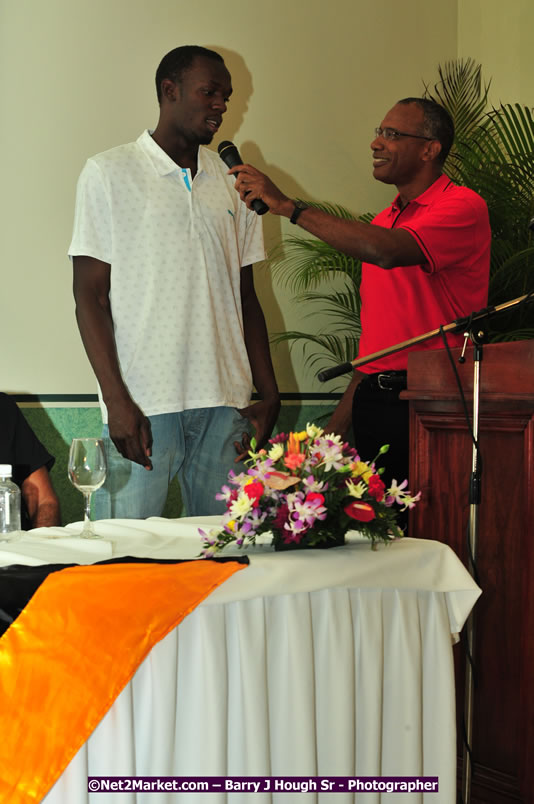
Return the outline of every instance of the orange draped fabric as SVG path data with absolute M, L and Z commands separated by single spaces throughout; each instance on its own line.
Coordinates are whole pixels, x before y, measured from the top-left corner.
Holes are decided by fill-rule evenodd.
M 221 563 L 199 560 L 178 564 L 123 564 L 73 567 L 49 574 L 19 616 L 0 639 L 0 801 L 12 804 L 34 804 L 41 801 L 97 725 L 153 646 L 167 634 L 222 582 L 246 565 L 230 562 Z

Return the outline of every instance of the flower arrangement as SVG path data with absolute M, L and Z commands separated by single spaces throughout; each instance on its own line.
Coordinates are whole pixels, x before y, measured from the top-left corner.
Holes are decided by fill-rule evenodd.
M 220 526 L 207 533 L 199 528 L 203 543 L 203 555 L 210 558 L 232 541 L 241 546 L 254 543 L 260 534 L 271 534 L 275 549 L 290 549 L 296 547 L 327 547 L 342 543 L 347 530 L 356 529 L 369 539 L 374 550 L 380 541 L 386 543 L 404 535 L 398 524 L 395 503 L 403 511 L 414 506 L 421 494 L 412 496 L 406 488 L 407 479 L 399 484 L 394 480 L 388 489 L 380 477 L 384 470 L 375 466 L 376 460 L 390 448 L 384 445 L 372 462 L 364 462 L 356 451 L 335 434 L 326 435 L 322 429 L 309 423 L 304 431 L 278 435 L 270 440 L 268 448 L 254 452 L 256 445 L 253 439 L 247 471 L 237 474 L 232 470 L 229 474 L 229 485 L 224 485 L 216 498 L 225 501 L 227 509 Z

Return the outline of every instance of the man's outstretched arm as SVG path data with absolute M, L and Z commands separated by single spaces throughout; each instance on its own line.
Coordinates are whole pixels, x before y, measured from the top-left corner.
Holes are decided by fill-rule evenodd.
M 426 258 L 413 236 L 407 231 L 400 229 L 391 229 L 351 220 L 346 220 L 310 206 L 301 212 L 298 218 L 298 225 L 343 253 L 386 269 L 398 266 L 420 265 L 426 262 Z M 259 198 L 267 204 L 271 213 L 290 218 L 295 208 L 294 201 L 287 196 L 265 175 L 250 165 L 241 165 L 234 168 L 228 172 L 237 174 L 235 188 L 249 208 L 254 199 Z

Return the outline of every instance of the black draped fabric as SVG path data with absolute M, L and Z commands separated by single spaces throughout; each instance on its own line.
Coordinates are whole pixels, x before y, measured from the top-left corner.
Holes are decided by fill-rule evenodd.
M 0 635 L 4 633 L 20 614 L 44 580 L 52 573 L 80 565 L 72 564 L 50 564 L 38 566 L 12 565 L 0 567 Z M 100 565 L 121 563 L 144 564 L 173 564 L 186 563 L 193 560 L 224 562 L 228 561 L 248 565 L 250 560 L 246 556 L 226 558 L 194 559 L 160 559 L 131 557 L 123 557 L 103 560 L 95 563 Z

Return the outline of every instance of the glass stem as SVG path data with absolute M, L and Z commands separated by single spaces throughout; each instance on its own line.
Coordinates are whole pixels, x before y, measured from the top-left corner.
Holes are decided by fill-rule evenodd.
M 84 525 L 83 530 L 87 532 L 91 532 L 92 528 L 91 523 L 91 498 L 92 492 L 91 491 L 87 492 L 84 492 Z

